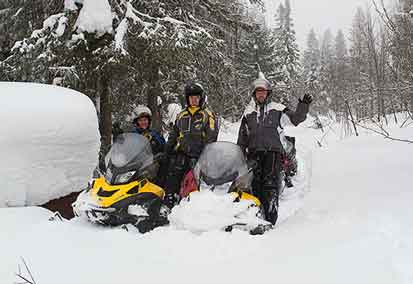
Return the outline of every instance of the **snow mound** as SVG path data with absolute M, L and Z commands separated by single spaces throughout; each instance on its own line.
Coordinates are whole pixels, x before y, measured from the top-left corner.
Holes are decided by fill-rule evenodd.
M 230 194 L 225 194 L 221 195 L 209 190 L 201 190 L 201 191 L 191 193 L 190 198 L 181 201 L 179 205 L 173 208 L 171 213 L 168 218 L 170 221 L 171 225 L 179 229 L 188 230 L 195 233 L 201 233 L 210 231 L 223 230 L 228 226 L 238 223 L 243 223 L 248 224 L 248 228 L 253 228 L 260 224 L 268 224 L 264 221 L 255 216 L 258 212 L 258 207 L 251 207 L 252 201 L 241 200 L 240 202 L 234 202 L 235 197 Z
M 0 131 L 0 142 L 2 162 L 4 166 L 0 167 L 0 207 L 38 205 L 81 189 L 87 182 L 93 169 L 97 163 L 99 144 L 98 122 L 94 106 L 88 97 L 76 91 L 55 86 L 29 83 L 16 83 L 0 82 L 0 89 L 2 104 Z

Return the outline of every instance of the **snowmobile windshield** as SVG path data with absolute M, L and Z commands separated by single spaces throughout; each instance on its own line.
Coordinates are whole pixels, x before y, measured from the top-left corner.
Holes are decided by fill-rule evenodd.
M 152 164 L 153 162 L 153 156 L 150 144 L 147 138 L 139 134 L 135 133 L 125 133 L 118 136 L 114 142 L 109 152 L 105 158 L 105 162 L 107 170 L 112 165 L 116 168 L 123 168 L 134 169 L 136 172 Z
M 203 151 L 194 169 L 194 174 L 198 184 L 204 183 L 210 186 L 216 187 L 227 183 L 231 183 L 244 177 L 243 179 L 250 174 L 248 168 L 246 160 L 240 147 L 234 143 L 226 142 L 216 142 L 207 145 Z

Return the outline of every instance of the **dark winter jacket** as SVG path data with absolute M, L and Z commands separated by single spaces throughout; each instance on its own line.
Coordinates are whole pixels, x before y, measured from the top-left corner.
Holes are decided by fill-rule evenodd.
M 216 141 L 217 139 L 219 129 L 218 122 L 214 114 L 206 108 L 185 108 L 177 117 L 174 125 L 169 135 L 166 150 L 168 154 L 175 153 L 182 153 L 190 157 L 199 157 L 205 145 Z
M 257 151 L 270 151 L 281 152 L 283 148 L 280 139 L 278 128 L 281 128 L 290 122 L 296 126 L 305 120 L 310 106 L 300 101 L 295 112 L 290 110 L 283 105 L 272 102 L 264 105 L 256 105 L 254 100 L 252 100 L 245 112 L 241 122 L 237 143 L 246 153 L 246 149 L 250 153 Z
M 161 134 L 154 130 L 148 129 L 143 129 L 136 127 L 134 131 L 135 132 L 144 136 L 148 139 L 151 145 L 153 155 L 154 154 L 155 155 L 159 153 L 164 151 L 165 144 L 165 140 Z

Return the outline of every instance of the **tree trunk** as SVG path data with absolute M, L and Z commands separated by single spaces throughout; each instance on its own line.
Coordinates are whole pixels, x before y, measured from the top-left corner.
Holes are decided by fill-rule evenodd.
M 374 105 L 373 92 L 372 95 L 371 93 L 372 97 L 370 100 L 370 116 L 369 114 L 370 119 L 374 118 Z
M 159 73 L 159 68 L 156 63 L 152 63 L 148 70 L 148 87 L 147 100 L 148 106 L 152 112 L 152 117 L 151 128 L 152 128 L 162 133 L 162 121 L 160 109 L 158 103 L 158 96 L 161 97 L 161 93 Z
M 100 102 L 99 125 L 101 137 L 101 146 L 99 158 L 101 167 L 105 156 L 109 150 L 112 142 L 112 106 L 110 93 L 109 88 L 109 80 L 104 71 L 102 73 L 99 77 L 98 94 L 99 92 Z
M 356 136 L 359 136 L 355 122 L 354 118 L 352 114 L 350 106 L 347 100 L 345 102 L 348 109 L 349 115 L 350 115 L 353 126 Z
M 410 112 L 413 113 L 413 91 L 410 91 Z
M 380 123 L 381 120 L 381 101 L 380 92 L 378 89 L 377 94 L 377 118 Z

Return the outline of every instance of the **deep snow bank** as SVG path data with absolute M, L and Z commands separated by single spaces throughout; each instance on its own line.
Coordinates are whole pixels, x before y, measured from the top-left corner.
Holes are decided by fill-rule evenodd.
M 29 83 L 16 83 L 0 82 L 0 96 L 2 108 L 0 115 L 0 153 L 2 165 L 0 169 L 0 207 L 9 206 L 18 206 L 37 205 L 80 189 L 88 180 L 91 172 L 97 163 L 97 156 L 99 145 L 98 123 L 95 109 L 89 98 L 82 94 L 73 90 L 54 86 Z

